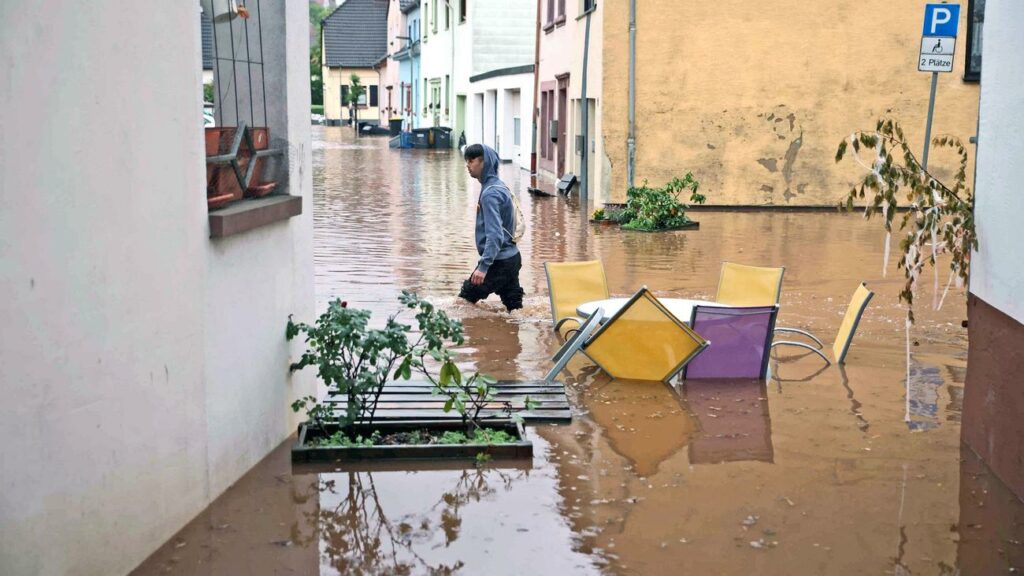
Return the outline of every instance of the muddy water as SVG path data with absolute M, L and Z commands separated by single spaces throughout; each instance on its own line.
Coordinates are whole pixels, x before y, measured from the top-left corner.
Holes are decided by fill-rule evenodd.
M 531 427 L 537 453 L 531 463 L 474 468 L 291 469 L 286 442 L 145 563 L 138 573 L 261 574 L 419 574 L 423 573 L 506 574 L 998 574 L 1024 570 L 1024 508 L 958 440 L 966 360 L 964 291 L 952 288 L 941 311 L 930 310 L 932 279 L 922 288 L 908 348 L 903 311 L 896 298 L 903 276 L 892 261 L 884 278 L 880 223 L 840 214 L 696 212 L 701 230 L 659 234 L 632 233 L 587 225 L 584 210 L 559 198 L 531 198 L 522 172 L 503 166 L 502 176 L 521 197 L 530 228 L 522 244 L 526 310 L 507 315 L 495 299 L 472 307 L 453 298 L 476 259 L 471 233 L 477 190 L 456 156 L 440 152 L 386 150 L 383 140 L 354 141 L 346 129 L 314 129 L 315 251 L 318 306 L 336 297 L 373 310 L 378 320 L 394 310 L 400 289 L 415 289 L 463 320 L 468 336 L 462 363 L 501 378 L 540 378 L 558 344 L 550 329 L 543 262 L 595 258 L 603 260 L 612 293 L 628 295 L 644 284 L 660 295 L 713 299 L 721 260 L 786 267 L 780 325 L 806 327 L 831 343 L 851 293 L 861 280 L 876 291 L 844 368 L 824 368 L 818 358 L 785 349 L 774 358 L 769 382 L 689 382 L 684 385 L 612 381 L 582 359 L 574 359 L 563 374 L 575 413 L 572 425 Z

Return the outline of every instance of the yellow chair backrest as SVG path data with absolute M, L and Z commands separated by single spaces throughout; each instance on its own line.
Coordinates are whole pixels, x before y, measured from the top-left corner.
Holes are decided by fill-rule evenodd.
M 567 262 L 549 262 L 545 263 L 553 320 L 556 325 L 564 318 L 576 316 L 576 307 L 583 302 L 607 299 L 609 295 L 605 273 L 600 260 Z
M 756 306 L 771 306 L 779 303 L 782 282 L 785 268 L 781 267 L 775 268 L 750 266 L 723 261 L 716 300 L 720 303 L 743 307 Z
M 613 378 L 668 381 L 709 344 L 704 339 L 675 317 L 644 287 L 633 296 L 627 303 L 598 330 L 584 346 L 583 352 Z
M 841 324 L 836 338 L 833 345 L 833 352 L 835 360 L 838 364 L 843 364 L 859 322 L 867 305 L 874 294 L 864 284 L 860 283 L 851 300 Z

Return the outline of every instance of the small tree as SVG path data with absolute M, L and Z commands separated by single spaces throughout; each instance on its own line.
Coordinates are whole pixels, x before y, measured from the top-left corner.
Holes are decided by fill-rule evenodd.
M 935 259 L 941 254 L 949 252 L 951 273 L 945 290 L 955 281 L 958 287 L 968 278 L 971 250 L 979 248 L 973 215 L 974 195 L 966 185 L 967 151 L 959 139 L 948 136 L 934 137 L 932 145 L 954 149 L 959 157 L 959 165 L 951 186 L 942 182 L 920 164 L 910 147 L 898 122 L 888 119 L 878 121 L 875 131 L 856 131 L 839 144 L 835 159 L 839 163 L 851 148 L 854 160 L 869 171 L 859 186 L 854 186 L 840 205 L 847 210 L 853 210 L 855 201 L 867 197 L 866 218 L 881 212 L 886 230 L 885 262 L 887 267 L 890 237 L 901 191 L 910 208 L 901 219 L 900 229 L 909 229 L 900 244 L 903 253 L 897 265 L 905 271 L 906 282 L 898 298 L 908 304 L 908 323 L 914 323 L 913 300 L 916 286 L 925 264 L 931 264 L 935 271 L 936 309 L 943 302 L 938 296 L 938 272 Z M 864 149 L 869 153 L 868 163 L 860 156 Z
M 366 87 L 361 84 L 361 80 L 357 74 L 353 73 L 350 77 L 351 84 L 349 88 L 347 105 L 348 104 L 353 107 L 353 124 L 358 137 L 358 115 L 360 98 L 365 94 Z
M 463 325 L 412 292 L 404 291 L 398 298 L 405 311 L 414 311 L 419 333 L 412 342 L 407 336 L 413 327 L 398 321 L 401 311 L 389 317 L 383 329 L 369 329 L 370 311 L 350 308 L 342 301 L 334 299 L 313 326 L 288 320 L 286 336 L 289 341 L 304 332 L 308 347 L 299 361 L 289 367 L 293 371 L 316 365 L 329 394 L 346 397 L 346 411 L 338 422 L 345 428 L 360 420 L 372 426 L 379 401 L 387 382 L 392 378 L 408 380 L 415 370 L 433 384 L 434 392 L 445 397 L 445 412 L 455 409 L 461 416 L 468 435 L 472 438 L 479 429 L 482 410 L 494 404 L 495 392 L 491 385 L 495 379 L 476 373 L 464 379 L 448 346 L 464 344 Z M 293 402 L 293 411 L 307 410 L 311 425 L 326 433 L 326 425 L 337 417 L 313 395 Z M 532 409 L 537 404 L 526 397 L 526 410 Z M 511 403 L 502 404 L 505 413 L 511 415 Z M 434 366 L 440 366 L 438 377 L 433 374 Z

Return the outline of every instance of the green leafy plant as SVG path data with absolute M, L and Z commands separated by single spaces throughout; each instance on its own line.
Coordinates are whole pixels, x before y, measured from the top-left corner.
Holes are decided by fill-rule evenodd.
M 415 309 L 419 332 L 415 341 L 410 342 L 408 335 L 412 326 L 398 322 L 399 312 L 389 317 L 383 329 L 370 329 L 368 323 L 371 315 L 370 311 L 350 308 L 340 299 L 333 300 L 313 325 L 295 322 L 289 317 L 286 333 L 288 341 L 304 333 L 307 347 L 299 362 L 291 364 L 292 371 L 315 365 L 330 395 L 340 395 L 346 397 L 346 411 L 339 422 L 345 427 L 360 419 L 372 425 L 379 400 L 385 385 L 391 377 L 407 379 L 411 376 L 410 365 L 412 358 L 425 354 L 441 355 L 446 343 L 461 345 L 464 341 L 461 324 L 410 292 L 404 290 L 399 299 L 406 309 Z M 293 402 L 293 410 L 308 409 L 311 420 L 319 426 L 333 415 L 312 396 Z
M 626 207 L 617 218 L 625 229 L 649 231 L 672 229 L 681 227 L 691 222 L 685 212 L 690 207 L 679 199 L 679 195 L 686 190 L 690 191 L 689 202 L 703 204 L 706 200 L 705 196 L 698 192 L 699 183 L 689 171 L 683 178 L 674 178 L 662 188 L 651 188 L 645 179 L 643 186 L 630 188 L 627 192 L 627 202 Z
M 358 123 L 359 103 L 366 91 L 366 87 L 362 85 L 360 77 L 354 73 L 350 77 L 350 83 L 347 100 L 346 104 L 352 105 L 354 114 L 354 127 L 358 136 Z
M 480 424 L 484 409 L 497 407 L 514 420 L 522 420 L 518 414 L 513 415 L 511 402 L 497 402 L 494 378 L 478 373 L 464 378 L 448 345 L 463 345 L 463 325 L 411 291 L 403 291 L 398 299 L 404 308 L 388 318 L 383 329 L 369 329 L 370 311 L 350 308 L 340 299 L 333 300 L 313 325 L 295 322 L 289 317 L 285 336 L 289 341 L 304 333 L 307 348 L 298 362 L 290 365 L 292 372 L 314 365 L 330 396 L 345 396 L 347 409 L 339 416 L 313 396 L 302 397 L 291 405 L 294 411 L 306 410 L 312 425 L 326 435 L 328 424 L 339 424 L 344 432 L 356 421 L 372 425 L 381 395 L 387 382 L 392 379 L 409 380 L 415 371 L 432 383 L 432 392 L 446 397 L 444 412 L 455 410 L 460 414 L 468 436 L 473 437 L 484 428 Z M 402 312 L 414 312 L 418 328 L 415 339 L 410 340 L 411 325 L 398 321 Z M 527 397 L 525 401 L 527 410 L 533 409 L 537 404 Z
M 840 207 L 852 212 L 858 199 L 867 200 L 864 212 L 866 219 L 880 213 L 886 232 L 885 265 L 887 269 L 890 237 L 900 198 L 905 199 L 908 209 L 900 221 L 900 230 L 908 230 L 900 243 L 902 254 L 897 267 L 904 269 L 906 281 L 898 297 L 908 305 L 908 322 L 913 323 L 914 292 L 926 263 L 935 270 L 935 308 L 940 307 L 945 295 L 940 299 L 938 295 L 938 280 L 937 257 L 944 253 L 950 254 L 950 275 L 945 291 L 955 281 L 958 287 L 968 278 L 971 252 L 979 247 L 973 214 L 974 195 L 966 185 L 968 155 L 964 144 L 956 137 L 942 136 L 932 139 L 933 146 L 953 149 L 959 157 L 959 165 L 951 184 L 944 183 L 923 167 L 910 147 L 898 122 L 891 119 L 878 120 L 874 131 L 856 131 L 839 144 L 835 158 L 838 164 L 851 150 L 853 159 L 870 172 L 846 196 Z
M 592 215 L 592 219 L 596 221 L 602 221 L 607 219 L 606 214 L 604 209 L 596 209 Z

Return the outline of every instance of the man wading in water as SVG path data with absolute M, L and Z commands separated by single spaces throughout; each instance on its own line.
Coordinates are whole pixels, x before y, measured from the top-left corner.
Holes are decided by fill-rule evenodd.
M 481 183 L 482 188 L 478 201 L 476 215 L 475 240 L 480 259 L 470 278 L 463 283 L 459 296 L 474 304 L 495 292 L 509 311 L 521 309 L 524 292 L 519 282 L 519 272 L 521 268 L 521 256 L 513 237 L 516 226 L 516 215 L 510 189 L 498 177 L 499 158 L 494 150 L 482 144 L 472 144 L 465 149 L 464 156 L 469 174 Z

